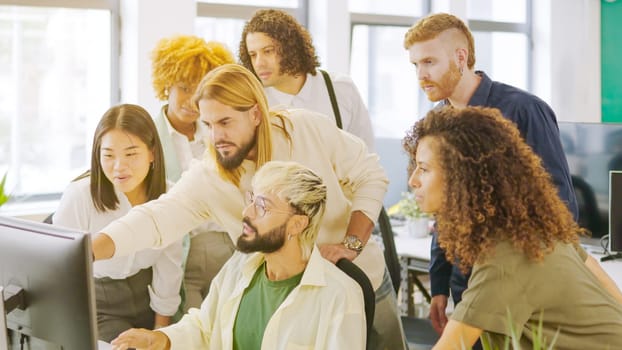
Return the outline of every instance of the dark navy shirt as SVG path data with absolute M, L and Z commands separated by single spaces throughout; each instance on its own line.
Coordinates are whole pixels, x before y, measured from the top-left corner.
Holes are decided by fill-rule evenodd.
M 467 105 L 472 106 L 494 107 L 499 109 L 504 117 L 515 123 L 525 141 L 542 160 L 544 166 L 551 175 L 558 189 L 560 197 L 567 204 L 576 221 L 578 217 L 578 208 L 567 162 L 560 139 L 556 117 L 552 109 L 542 100 L 536 96 L 512 86 L 493 81 L 483 71 L 476 71 L 481 78 L 480 83 Z M 466 288 L 469 275 L 462 274 L 458 268 L 447 261 L 443 251 L 438 244 L 436 231 L 434 233 L 431 249 L 430 274 L 432 295 L 448 295 L 450 289 L 455 304 L 461 300 L 462 293 Z M 449 101 L 443 101 L 440 105 L 448 105 Z

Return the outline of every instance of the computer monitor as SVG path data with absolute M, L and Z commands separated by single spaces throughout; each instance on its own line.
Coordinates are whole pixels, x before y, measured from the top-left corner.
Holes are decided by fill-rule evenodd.
M 7 309 L 0 316 L 0 322 L 6 317 L 6 330 L 8 337 L 4 344 L 0 344 L 0 350 L 6 345 L 8 349 L 53 349 L 74 350 L 97 349 L 97 329 L 94 287 L 92 275 L 91 249 L 90 236 L 85 233 L 36 222 L 0 216 L 0 285 L 4 290 L 5 297 L 19 288 L 23 290 L 23 304 L 12 310 Z M 2 309 L 11 308 L 10 302 L 2 302 Z M 24 341 L 24 346 L 20 346 L 20 341 Z
M 609 174 L 610 170 L 622 170 L 622 123 L 593 123 L 559 122 L 560 137 L 568 163 L 579 208 L 579 224 L 590 231 L 595 239 L 609 234 L 608 220 L 610 211 Z
M 609 241 L 609 251 L 613 254 L 622 252 L 622 171 L 611 171 L 609 177 L 610 181 L 609 192 L 610 192 L 609 199 L 610 203 L 609 220 L 609 230 L 610 234 Z

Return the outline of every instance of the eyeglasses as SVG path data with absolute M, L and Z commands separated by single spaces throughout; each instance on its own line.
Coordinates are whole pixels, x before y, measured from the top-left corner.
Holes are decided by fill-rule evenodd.
M 287 210 L 281 210 L 273 208 L 266 208 L 266 199 L 261 196 L 255 196 L 252 191 L 246 191 L 245 202 L 246 206 L 253 204 L 255 212 L 258 217 L 264 217 L 267 212 L 279 212 L 284 213 L 295 214 L 291 211 Z

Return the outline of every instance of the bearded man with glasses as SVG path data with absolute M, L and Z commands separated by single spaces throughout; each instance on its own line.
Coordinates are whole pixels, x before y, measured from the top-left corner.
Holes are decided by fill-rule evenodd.
M 366 336 L 363 295 L 357 283 L 320 255 L 315 242 L 325 210 L 327 189 L 320 177 L 299 163 L 274 161 L 266 164 L 257 172 L 252 182 L 254 192 L 247 192 L 241 236 L 237 240 L 237 251 L 215 277 L 207 297 L 200 309 L 193 309 L 177 324 L 160 330 L 132 329 L 121 334 L 113 343 L 116 349 L 139 348 L 154 349 L 289 349 L 295 346 L 318 349 L 364 349 Z

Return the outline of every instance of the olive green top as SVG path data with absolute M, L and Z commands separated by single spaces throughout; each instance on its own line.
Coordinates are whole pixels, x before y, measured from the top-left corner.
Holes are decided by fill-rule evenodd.
M 477 328 L 484 329 L 483 337 L 488 335 L 495 345 L 502 348 L 505 336 L 510 334 L 510 323 L 521 335 L 521 348 L 531 349 L 533 335 L 541 316 L 543 320 L 543 335 L 548 345 L 559 329 L 559 334 L 555 343 L 555 349 L 622 349 L 622 308 L 586 267 L 581 251 L 569 244 L 558 243 L 552 253 L 546 256 L 542 262 L 532 262 L 522 253 L 512 247 L 509 242 L 497 244 L 494 254 L 484 264 L 475 264 L 461 303 L 457 305 L 451 318 Z

